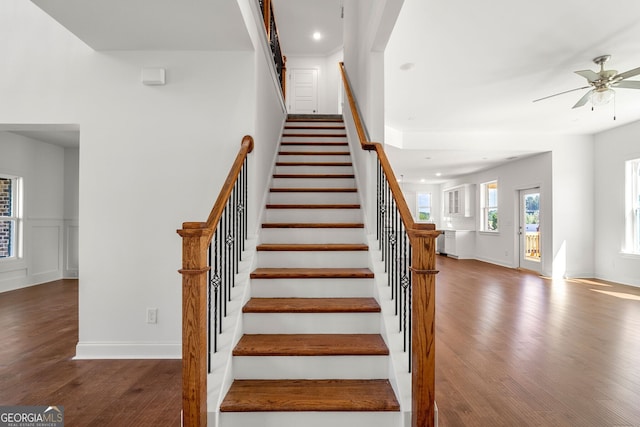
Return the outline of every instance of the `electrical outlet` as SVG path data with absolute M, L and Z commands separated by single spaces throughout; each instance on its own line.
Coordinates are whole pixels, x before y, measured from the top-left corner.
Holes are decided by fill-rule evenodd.
M 147 308 L 147 315 L 146 320 L 147 318 L 147 323 L 151 324 L 155 324 L 157 323 L 157 319 L 158 309 L 156 308 Z

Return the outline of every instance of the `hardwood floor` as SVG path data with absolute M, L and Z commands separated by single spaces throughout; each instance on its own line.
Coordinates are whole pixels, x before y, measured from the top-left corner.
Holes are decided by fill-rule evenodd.
M 590 280 L 549 280 L 528 272 L 507 269 L 476 261 L 438 257 L 437 295 L 436 392 L 440 427 L 461 426 L 640 426 L 640 288 Z M 177 360 L 150 360 L 72 361 L 77 339 L 77 281 L 63 280 L 0 295 L 0 405 L 64 405 L 66 426 L 180 426 L 181 361 Z
M 556 280 L 544 279 L 529 272 L 507 269 L 476 261 L 438 257 L 436 329 L 436 400 L 438 405 L 440 427 L 455 426 L 640 426 L 640 288 L 590 280 Z
M 181 397 L 181 360 L 72 360 L 78 339 L 78 291 L 77 280 L 61 280 L 46 284 L 0 294 L 0 405 L 62 405 L 65 411 L 65 426 L 180 426 Z

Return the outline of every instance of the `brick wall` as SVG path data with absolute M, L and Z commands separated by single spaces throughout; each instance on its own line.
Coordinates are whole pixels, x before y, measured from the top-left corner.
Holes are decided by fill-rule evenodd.
M 11 241 L 10 241 L 12 230 L 12 221 L 3 220 L 2 217 L 7 217 L 12 216 L 12 180 L 7 178 L 0 178 L 0 258 L 5 258 L 11 256 Z

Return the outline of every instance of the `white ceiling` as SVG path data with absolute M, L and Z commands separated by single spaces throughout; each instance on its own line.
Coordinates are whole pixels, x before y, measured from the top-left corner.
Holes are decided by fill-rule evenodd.
M 95 50 L 252 50 L 252 45 L 236 1 L 190 0 L 186 1 L 166 0 L 30 0 Z
M 436 171 L 445 173 L 443 177 L 493 167 L 497 159 L 524 156 L 536 151 L 531 136 L 544 140 L 550 134 L 592 134 L 640 119 L 640 90 L 616 89 L 615 120 L 613 103 L 592 111 L 590 104 L 577 109 L 571 108 L 587 90 L 577 91 L 534 103 L 534 99 L 585 86 L 587 81 L 573 71 L 586 69 L 599 70 L 591 59 L 604 54 L 613 55 L 606 67 L 623 72 L 640 66 L 640 2 L 628 0 L 613 0 L 607 3 L 579 0 L 520 2 L 497 0 L 486 2 L 441 2 L 429 0 L 405 0 L 385 53 L 385 121 L 387 126 L 412 135 L 403 154 L 388 150 L 398 174 L 405 172 L 411 182 L 424 178 L 429 182 L 439 182 L 433 175 Z M 467 141 L 466 149 L 446 150 L 443 146 L 452 133 L 456 141 Z M 501 144 L 487 144 L 487 135 L 492 135 L 492 141 Z
M 284 55 L 327 55 L 333 53 L 342 47 L 343 21 L 341 16 L 343 0 L 323 0 L 319 1 L 309 0 L 272 0 L 273 7 L 279 34 Z M 322 35 L 322 39 L 315 41 L 312 36 L 317 31 Z

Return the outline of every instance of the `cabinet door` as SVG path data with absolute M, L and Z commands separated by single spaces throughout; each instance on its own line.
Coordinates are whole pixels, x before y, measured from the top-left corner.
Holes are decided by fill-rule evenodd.
M 448 196 L 448 213 L 451 214 L 454 212 L 454 195 L 452 191 L 449 191 L 447 192 Z
M 458 214 L 460 213 L 460 205 L 459 190 L 456 190 L 452 193 L 454 193 L 454 206 L 453 213 Z

